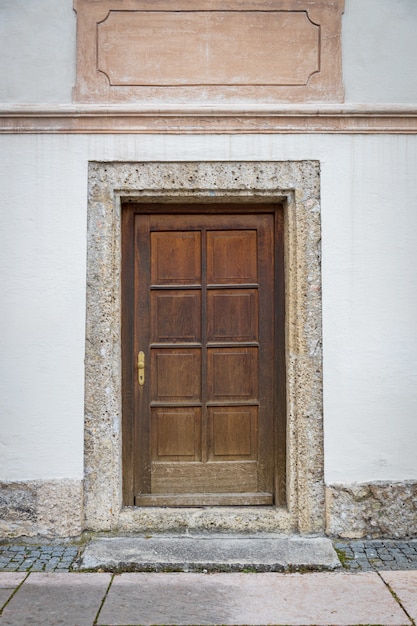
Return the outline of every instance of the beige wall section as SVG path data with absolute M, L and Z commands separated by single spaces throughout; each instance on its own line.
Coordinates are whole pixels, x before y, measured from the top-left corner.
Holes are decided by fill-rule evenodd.
M 341 17 L 345 0 L 250 0 L 242 4 L 235 0 L 162 0 L 155 6 L 143 0 L 103 0 L 98 4 L 84 0 L 74 0 L 74 6 L 77 12 L 77 80 L 73 99 L 80 102 L 101 103 L 121 102 L 202 104 L 233 102 L 343 102 L 343 88 L 341 80 Z

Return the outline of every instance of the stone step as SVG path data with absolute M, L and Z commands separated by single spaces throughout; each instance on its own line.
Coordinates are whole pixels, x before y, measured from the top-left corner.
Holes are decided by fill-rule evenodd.
M 85 548 L 76 568 L 82 571 L 112 571 L 116 572 L 135 571 L 149 572 L 166 571 L 191 572 L 232 572 L 237 571 L 262 572 L 332 570 L 342 567 L 330 540 L 325 538 L 292 536 L 286 537 L 273 535 L 189 534 L 159 534 L 151 536 L 147 535 L 100 537 L 92 539 Z

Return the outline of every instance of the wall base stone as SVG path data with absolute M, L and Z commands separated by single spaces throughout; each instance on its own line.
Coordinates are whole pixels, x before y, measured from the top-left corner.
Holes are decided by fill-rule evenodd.
M 326 490 L 327 535 L 350 539 L 361 538 L 404 538 L 417 537 L 417 482 L 412 481 L 384 483 L 380 482 L 365 484 L 339 485 L 328 485 Z
M 0 537 L 41 536 L 52 538 L 57 537 L 71 537 L 80 535 L 82 531 L 83 494 L 82 481 L 78 480 L 62 480 L 48 481 L 24 481 L 5 483 L 0 483 Z

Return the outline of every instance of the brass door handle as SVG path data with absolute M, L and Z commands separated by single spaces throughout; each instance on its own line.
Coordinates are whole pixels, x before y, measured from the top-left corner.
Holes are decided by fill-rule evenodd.
M 143 386 L 145 381 L 145 355 L 143 351 L 139 351 L 137 360 L 138 378 L 138 382 L 140 386 Z

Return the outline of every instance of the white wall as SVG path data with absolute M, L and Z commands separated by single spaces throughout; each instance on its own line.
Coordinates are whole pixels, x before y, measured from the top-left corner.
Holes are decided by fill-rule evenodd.
M 72 0 L 0 0 L 0 45 L 2 62 L 0 66 L 0 103 L 70 103 L 72 98 L 72 88 L 75 82 L 76 36 L 76 19 L 72 7 Z M 417 2 L 413 0 L 345 0 L 345 13 L 342 20 L 343 72 L 347 103 L 417 103 L 416 59 L 417 55 Z
M 417 74 L 416 70 L 417 48 L 417 0 L 345 0 L 345 11 L 342 22 L 343 62 L 343 73 L 345 88 L 345 97 L 347 102 L 366 103 L 417 103 Z
M 417 272 L 417 136 L 191 136 L 15 136 L 0 136 L 0 176 L 2 183 L 0 223 L 1 341 L 0 478 L 5 480 L 66 477 L 81 478 L 83 469 L 83 363 L 84 353 L 87 160 L 206 160 L 241 159 L 254 160 L 317 159 L 321 160 L 323 253 L 325 463 L 327 482 L 417 479 L 417 418 Z
M 31 103 L 70 103 L 72 98 L 72 88 L 75 82 L 76 44 L 76 16 L 72 8 L 72 0 L 0 0 L 0 49 L 1 53 L 0 76 L 0 102 Z

